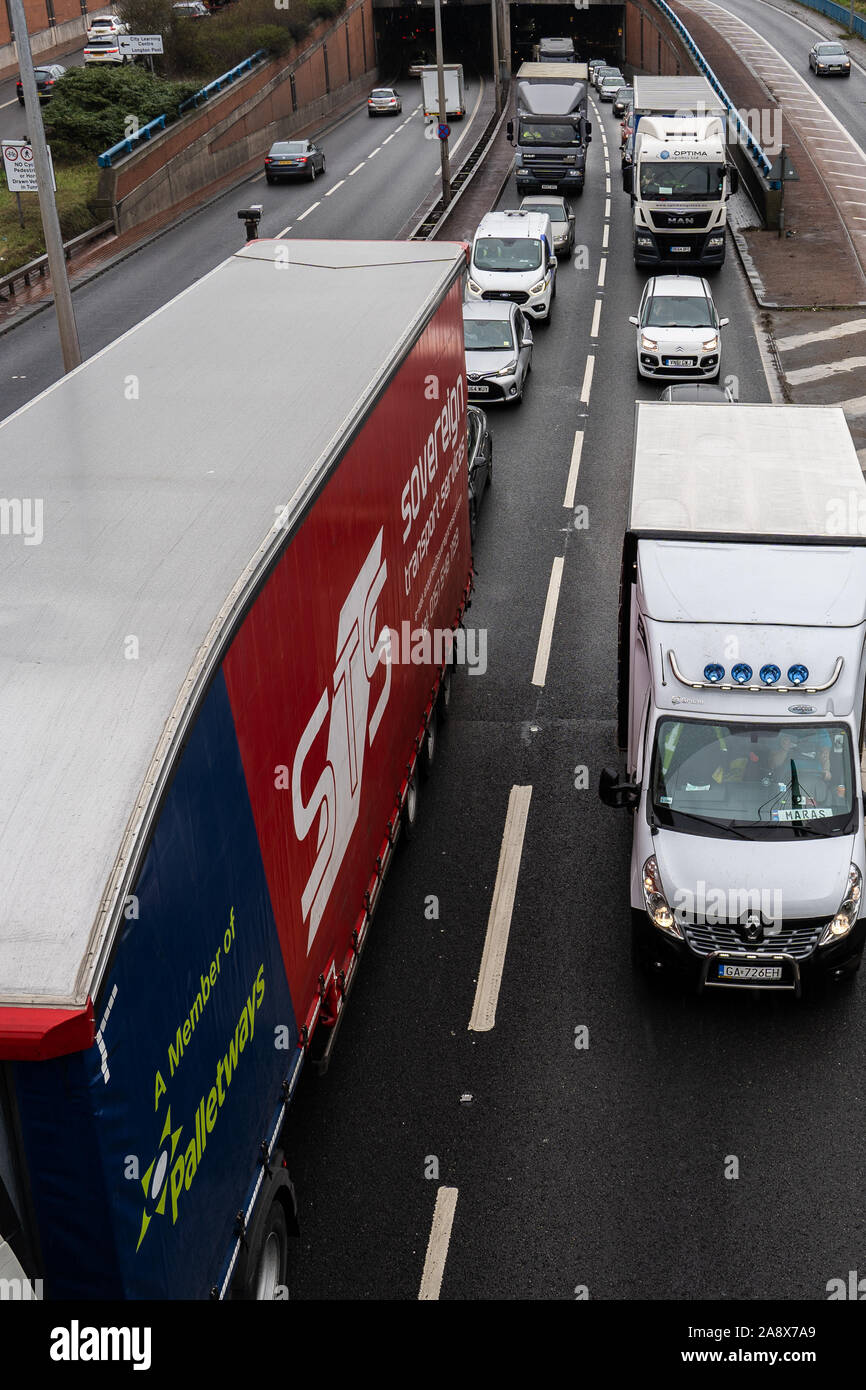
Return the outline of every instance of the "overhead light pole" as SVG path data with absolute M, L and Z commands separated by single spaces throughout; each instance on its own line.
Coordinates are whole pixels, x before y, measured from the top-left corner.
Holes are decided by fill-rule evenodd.
M 501 91 L 499 69 L 499 55 L 497 9 L 497 0 L 491 0 L 491 25 L 492 47 L 493 76 L 495 99 L 495 109 L 497 116 L 500 112 L 501 106 Z
M 447 124 L 447 107 L 445 92 L 440 0 L 434 0 L 436 57 L 438 78 L 439 124 Z M 451 199 L 450 163 L 447 138 L 440 140 L 440 151 L 441 167 L 443 210 L 449 206 Z
M 16 43 L 28 129 L 28 140 L 32 148 L 38 195 L 50 276 L 52 283 L 64 371 L 69 372 L 80 364 L 81 356 L 54 193 L 53 183 L 24 10 L 22 0 L 8 0 Z

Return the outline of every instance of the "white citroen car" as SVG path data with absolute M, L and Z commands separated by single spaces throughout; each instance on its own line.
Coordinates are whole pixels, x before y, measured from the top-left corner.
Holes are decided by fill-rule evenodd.
M 721 361 L 721 329 L 729 322 L 728 318 L 719 318 L 707 281 L 701 277 L 680 275 L 650 277 L 643 292 L 638 313 L 629 320 L 636 328 L 637 367 L 640 377 L 673 381 L 682 379 L 713 380 L 719 377 Z

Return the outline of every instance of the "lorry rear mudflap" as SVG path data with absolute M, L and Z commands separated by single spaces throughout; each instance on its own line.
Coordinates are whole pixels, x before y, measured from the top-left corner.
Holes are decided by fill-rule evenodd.
M 792 955 L 785 953 L 778 954 L 729 952 L 719 951 L 705 957 L 701 968 L 699 990 L 709 987 L 718 987 L 726 989 L 761 989 L 794 993 L 797 998 L 801 993 L 801 980 L 798 962 Z

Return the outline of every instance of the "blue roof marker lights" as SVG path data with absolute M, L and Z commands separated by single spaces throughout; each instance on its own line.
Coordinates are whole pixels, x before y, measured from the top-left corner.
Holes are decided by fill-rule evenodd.
M 753 674 L 752 669 L 747 663 L 738 663 L 731 669 L 731 676 L 737 685 L 744 686 L 750 682 Z
M 771 686 L 776 684 L 781 678 L 781 670 L 776 664 L 767 664 L 761 667 L 759 674 L 761 679 L 766 686 Z
M 727 681 L 725 668 L 721 663 L 710 661 L 703 667 L 702 679 L 694 680 L 680 671 L 674 650 L 668 650 L 667 656 L 673 675 L 682 685 L 695 690 L 716 688 L 727 692 L 739 689 L 747 690 L 751 693 L 769 693 L 788 694 L 798 690 L 813 694 L 829 690 L 838 680 L 845 662 L 841 656 L 837 656 L 832 672 L 828 679 L 818 683 L 810 683 L 810 670 L 804 663 L 796 662 L 787 668 L 787 683 L 782 683 L 782 669 L 776 663 L 767 662 L 762 665 L 758 674 L 760 682 L 753 678 L 753 668 L 746 662 L 737 662 L 732 668 Z
M 792 685 L 798 686 L 802 686 L 808 681 L 809 673 L 808 668 L 801 664 L 795 664 L 790 667 L 787 673 L 787 678 Z
M 704 667 L 704 677 L 710 684 L 716 684 L 724 679 L 725 672 L 725 668 L 717 663 L 711 663 Z

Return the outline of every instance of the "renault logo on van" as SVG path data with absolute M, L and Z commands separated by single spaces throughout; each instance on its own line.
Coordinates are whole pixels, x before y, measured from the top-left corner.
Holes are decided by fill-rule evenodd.
M 763 932 L 762 921 L 760 915 L 751 911 L 746 917 L 743 926 L 743 933 L 747 941 L 752 942 L 756 942 L 762 938 Z

